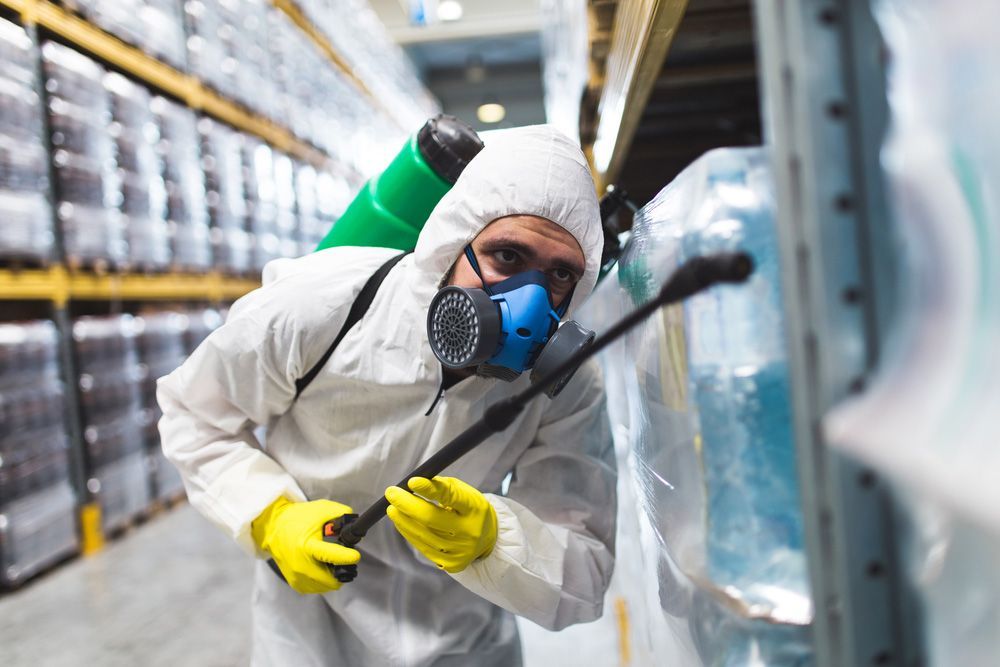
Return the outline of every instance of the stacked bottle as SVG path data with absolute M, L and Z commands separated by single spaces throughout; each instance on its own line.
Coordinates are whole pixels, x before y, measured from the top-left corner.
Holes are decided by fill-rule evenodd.
M 242 143 L 243 173 L 245 177 L 244 188 L 246 195 L 248 214 L 247 219 L 248 223 L 247 227 L 251 234 L 252 256 L 252 267 L 259 272 L 266 263 L 281 256 L 281 246 L 277 221 L 276 183 L 274 168 L 274 153 L 270 146 L 253 137 L 244 136 Z
M 189 355 L 217 328 L 225 321 L 229 309 L 219 310 L 212 308 L 191 309 L 186 313 L 187 319 L 184 331 L 184 341 L 186 352 Z
M 122 265 L 127 259 L 128 247 L 118 207 L 122 201 L 121 186 L 117 172 L 114 141 L 110 132 L 111 114 L 109 95 L 103 84 L 105 72 L 102 67 L 88 57 L 59 44 L 48 42 L 42 46 L 51 132 L 52 158 L 55 169 L 58 219 L 62 227 L 66 257 L 71 263 L 89 263 L 101 261 Z
M 772 181 L 764 149 L 718 149 L 695 161 L 638 213 L 619 265 L 619 281 L 636 305 L 647 300 L 674 268 L 691 257 L 720 252 L 744 251 L 752 254 L 756 269 L 748 284 L 714 288 L 664 312 L 660 321 L 644 325 L 624 346 L 625 359 L 637 372 L 625 392 L 642 508 L 656 536 L 648 562 L 670 562 L 654 575 L 660 579 L 659 599 L 668 613 L 661 620 L 671 629 L 655 628 L 655 635 L 689 634 L 703 665 L 810 664 L 812 654 L 808 631 L 812 609 L 805 558 L 790 409 L 791 401 L 784 336 Z M 597 291 L 608 299 L 620 299 L 621 291 L 612 286 Z M 666 654 L 677 647 L 659 647 Z
M 158 379 L 170 373 L 182 364 L 187 355 L 184 336 L 189 319 L 181 312 L 165 311 L 144 314 L 136 319 L 137 336 L 136 340 L 141 366 L 142 422 L 148 467 L 151 472 L 154 497 L 163 500 L 175 498 L 183 489 L 178 472 L 163 456 L 157 424 L 162 414 L 156 399 L 156 383 Z
M 279 254 L 283 257 L 295 257 L 299 255 L 298 232 L 297 233 L 298 222 L 296 210 L 296 189 L 294 180 L 295 174 L 293 162 L 290 157 L 275 150 L 274 157 L 275 201 L 276 213 L 276 228 L 279 241 Z
M 142 376 L 135 343 L 136 327 L 131 315 L 104 317 L 80 317 L 73 323 L 73 332 L 80 375 L 79 380 L 84 436 L 90 473 L 88 488 L 100 501 L 104 533 L 111 533 L 123 527 L 149 505 L 149 491 L 146 473 L 141 396 L 139 383 Z
M 152 98 L 148 90 L 116 73 L 108 73 L 105 78 L 105 86 L 110 94 L 113 122 L 112 128 L 117 148 L 117 160 L 122 187 L 122 212 L 127 235 L 130 264 L 141 269 L 152 270 L 164 269 L 169 265 L 170 259 L 166 213 L 166 192 L 162 174 L 162 164 L 156 149 L 160 136 L 150 107 Z
M 17 584 L 49 564 L 76 550 L 75 499 L 68 476 L 68 438 L 65 397 L 58 360 L 57 330 L 51 321 L 0 324 L 0 585 Z
M 173 267 L 183 271 L 205 271 L 213 265 L 205 187 L 202 170 L 196 114 L 191 110 L 158 96 L 151 101 L 151 108 L 160 129 L 161 140 L 158 145 L 163 167 L 163 176 L 167 197 L 167 215 Z
M 245 226 L 247 211 L 245 195 L 241 146 L 241 136 L 230 128 L 203 117 L 199 122 L 202 144 L 204 174 L 211 224 L 211 236 L 215 267 L 225 272 L 239 274 L 249 272 L 251 265 L 251 245 Z
M 52 232 L 51 211 L 48 199 L 48 161 L 43 134 L 43 109 L 36 83 L 35 52 L 25 29 L 0 19 L 0 138 L 0 216 L 3 220 L 0 230 L 0 256 L 46 262 L 52 258 L 54 237 Z

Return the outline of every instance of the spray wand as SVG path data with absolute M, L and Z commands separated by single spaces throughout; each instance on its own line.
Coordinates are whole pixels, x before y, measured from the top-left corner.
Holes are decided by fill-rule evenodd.
M 722 253 L 689 259 L 671 275 L 656 296 L 624 317 L 587 347 L 581 349 L 522 391 L 487 408 L 483 417 L 460 434 L 404 477 L 397 487 L 405 489 L 410 478 L 435 476 L 494 434 L 501 432 L 511 425 L 530 400 L 542 394 L 554 384 L 660 308 L 683 300 L 717 284 L 745 282 L 754 271 L 753 259 L 747 253 Z M 374 525 L 385 516 L 389 501 L 383 496 L 360 514 L 346 514 L 324 524 L 322 539 L 349 547 L 357 545 Z M 332 567 L 335 577 L 342 582 L 352 581 L 357 575 L 357 565 L 338 565 Z M 272 559 L 268 564 L 279 576 L 283 576 Z

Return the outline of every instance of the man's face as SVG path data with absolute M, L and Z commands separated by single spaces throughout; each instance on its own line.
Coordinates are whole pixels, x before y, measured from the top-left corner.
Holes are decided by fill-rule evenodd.
M 539 270 L 546 275 L 553 304 L 558 307 L 583 275 L 585 267 L 585 257 L 575 238 L 561 226 L 541 217 L 529 215 L 515 215 L 497 219 L 486 226 L 472 242 L 472 247 L 479 264 L 483 279 L 487 285 L 492 285 L 524 271 Z M 447 284 L 470 288 L 481 288 L 480 280 L 463 253 L 456 264 Z

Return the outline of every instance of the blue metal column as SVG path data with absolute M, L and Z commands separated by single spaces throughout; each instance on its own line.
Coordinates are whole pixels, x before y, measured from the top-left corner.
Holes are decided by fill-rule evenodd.
M 892 320 L 894 251 L 878 159 L 887 118 L 882 45 L 866 0 L 756 0 L 755 13 L 767 143 L 772 146 L 778 199 L 779 231 L 793 392 L 794 424 L 815 617 L 814 634 L 817 667 L 919 664 L 918 637 L 913 633 L 912 610 L 898 566 L 896 513 L 891 495 L 874 474 L 830 449 L 824 440 L 821 420 L 828 410 L 848 395 L 864 391 L 866 378 L 878 362 L 880 345 Z

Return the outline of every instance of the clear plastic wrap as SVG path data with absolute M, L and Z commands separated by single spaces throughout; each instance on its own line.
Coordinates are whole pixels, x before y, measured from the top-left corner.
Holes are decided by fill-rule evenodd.
M 95 494 L 101 506 L 103 531 L 107 534 L 112 534 L 125 527 L 137 516 L 148 509 L 151 499 L 145 451 L 132 452 L 101 465 L 93 470 L 87 487 Z
M 136 321 L 129 315 L 102 317 L 80 317 L 73 323 L 73 333 L 79 372 L 80 402 L 83 430 L 91 476 L 87 486 L 97 497 L 102 506 L 105 530 L 115 530 L 124 521 L 147 506 L 149 498 L 148 481 L 144 465 L 143 414 L 140 386 L 143 371 L 139 364 L 135 338 L 137 334 Z M 126 479 L 133 472 L 132 459 L 140 460 L 139 480 Z M 135 490 L 141 483 L 143 494 Z
M 116 73 L 108 73 L 103 81 L 110 94 L 113 120 L 112 131 L 117 147 L 117 161 L 122 187 L 122 210 L 128 242 L 130 264 L 145 269 L 164 269 L 171 263 L 167 219 L 167 193 L 162 175 L 163 167 L 155 147 L 161 138 L 150 107 L 152 98 L 149 90 Z
M 7 586 L 16 585 L 50 565 L 77 551 L 79 547 L 75 514 L 76 499 L 68 481 L 63 480 L 36 493 L 23 497 L 4 507 L 0 516 L 0 584 Z
M 176 495 L 180 488 L 180 479 L 173 467 L 162 455 L 158 426 L 158 422 L 162 414 L 156 399 L 156 383 L 158 379 L 170 373 L 182 364 L 187 355 L 184 336 L 190 319 L 180 312 L 166 311 L 146 313 L 136 318 L 137 344 L 141 366 L 142 419 L 148 466 L 151 470 L 155 497 L 161 499 L 169 499 Z
M 167 199 L 167 213 L 173 266 L 182 270 L 202 271 L 212 267 L 212 252 L 204 176 L 201 163 L 200 137 L 197 127 L 197 117 L 193 111 L 158 96 L 151 101 L 151 108 L 160 129 L 161 141 L 157 144 L 163 167 L 163 176 Z
M 202 138 L 202 160 L 206 189 L 206 198 L 212 226 L 211 237 L 215 267 L 231 273 L 247 273 L 251 268 L 251 247 L 250 238 L 246 230 L 247 204 L 245 197 L 242 151 L 242 135 L 223 125 L 203 117 L 197 124 Z
M 245 176 L 244 188 L 246 193 L 249 229 L 251 233 L 253 252 L 252 267 L 258 271 L 262 270 L 266 263 L 281 256 L 278 223 L 277 193 L 274 166 L 274 152 L 272 148 L 254 137 L 243 136 L 243 172 Z
M 51 208 L 48 198 L 48 158 L 42 133 L 42 101 L 37 89 L 32 41 L 22 27 L 0 19 L 0 142 L 0 216 L 3 220 L 0 230 L 0 257 L 46 261 L 51 259 L 54 245 Z
M 182 70 L 185 66 L 185 42 L 183 16 L 180 0 L 66 0 L 67 5 L 84 15 L 92 22 L 123 41 L 139 48 L 154 57 Z
M 66 399 L 59 368 L 57 330 L 50 320 L 0 324 L 0 584 L 9 585 L 18 583 L 76 548 L 75 499 L 70 490 L 68 464 L 69 439 L 66 419 Z
M 41 49 L 49 99 L 49 115 L 58 202 L 57 215 L 62 228 L 67 261 L 85 263 L 100 260 L 121 264 L 128 260 L 128 245 L 119 208 L 122 202 L 121 184 L 117 171 L 115 144 L 111 134 L 111 108 L 109 95 L 103 84 L 105 73 L 102 67 L 89 58 L 67 47 L 47 41 Z
M 634 606 L 650 611 L 646 638 L 650 655 L 674 656 L 684 664 L 723 665 L 811 665 L 809 626 L 812 619 L 789 409 L 789 394 L 773 212 L 773 188 L 763 149 L 722 149 L 710 152 L 692 164 L 638 213 L 616 274 L 601 285 L 587 306 L 606 323 L 650 298 L 675 267 L 692 256 L 739 249 L 753 254 L 756 272 L 746 285 L 719 287 L 664 310 L 628 335 L 610 354 L 619 355 L 611 367 L 626 369 L 622 382 L 608 382 L 609 410 L 618 430 L 626 430 L 630 446 L 629 465 L 641 514 L 641 563 L 632 563 L 638 580 L 632 591 L 648 591 L 652 599 L 634 601 Z M 659 583 L 650 591 L 649 578 Z
M 1000 653 L 1000 577 L 996 563 L 1000 550 L 1000 417 L 1000 211 L 1000 44 L 996 37 L 1000 5 L 990 1 L 883 0 L 872 3 L 891 57 L 889 71 L 890 130 L 881 155 L 895 216 L 901 268 L 893 283 L 899 286 L 901 307 L 878 370 L 868 382 L 868 391 L 833 410 L 823 422 L 828 441 L 872 467 L 895 487 L 907 508 L 913 533 L 906 552 L 913 586 L 923 598 L 928 665 L 993 665 Z
M 225 314 L 214 308 L 193 309 L 185 313 L 188 320 L 184 332 L 184 340 L 187 354 L 192 353 L 208 335 L 222 324 L 225 318 Z

